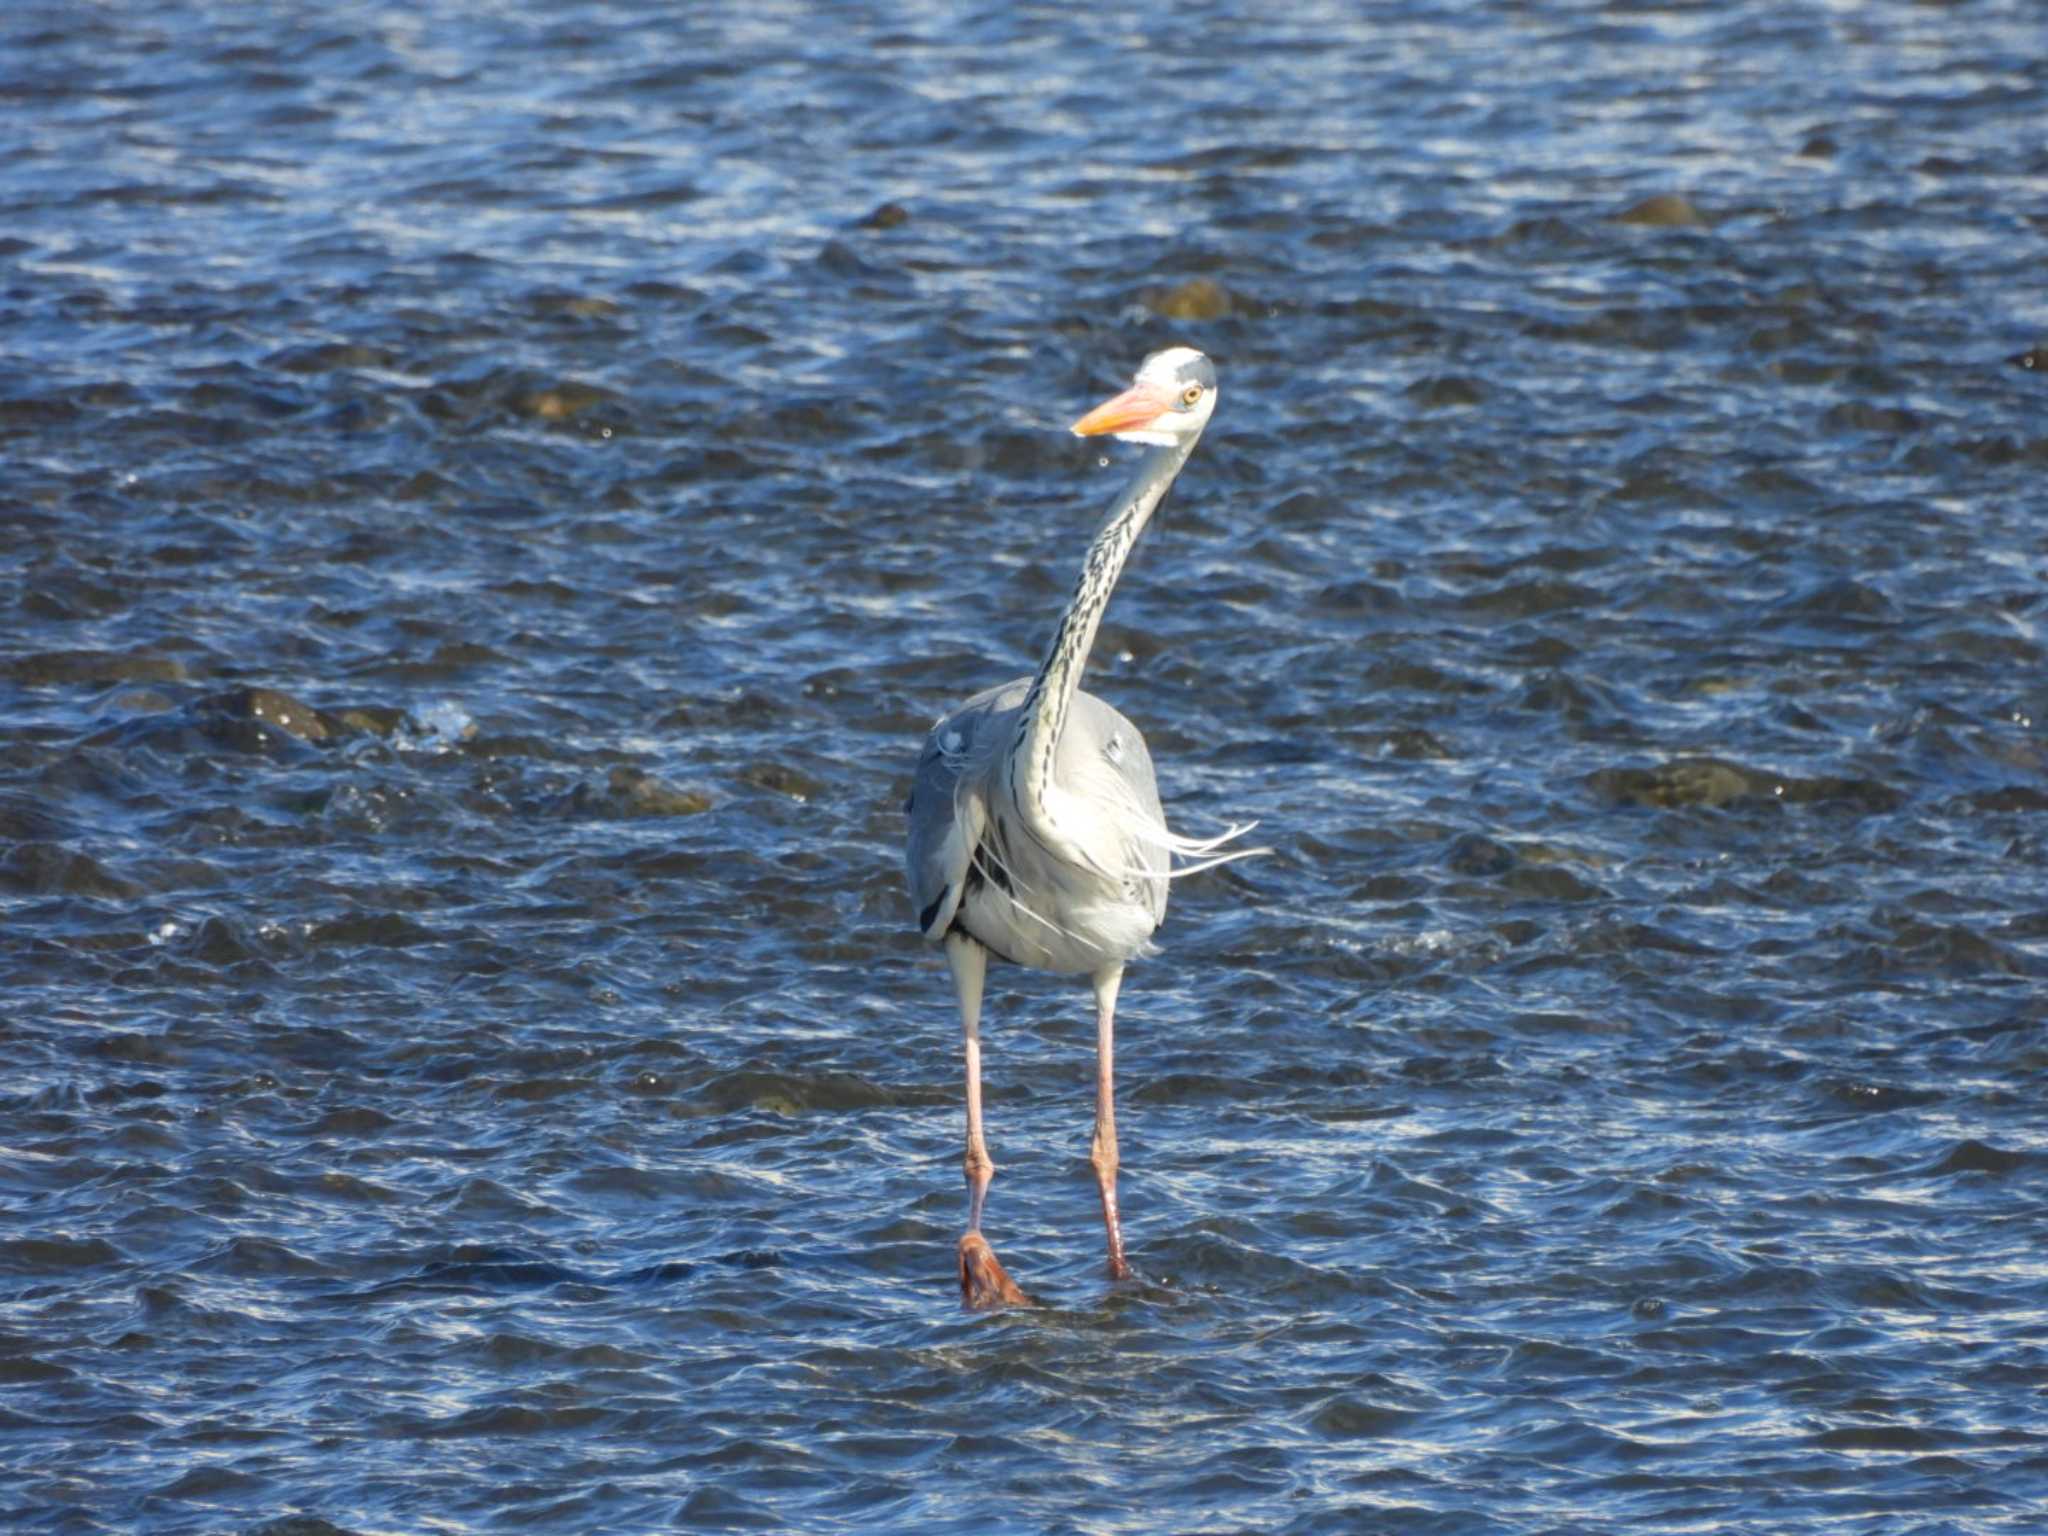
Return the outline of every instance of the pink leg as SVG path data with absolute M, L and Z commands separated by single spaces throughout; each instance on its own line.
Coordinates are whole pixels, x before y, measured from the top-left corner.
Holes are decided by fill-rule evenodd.
M 980 1232 L 983 1204 L 995 1169 L 983 1136 L 978 1021 L 988 953 L 971 939 L 956 935 L 946 939 L 946 953 L 955 982 L 962 1020 L 966 1076 L 966 1146 L 964 1167 L 969 1196 L 968 1226 L 958 1245 L 958 1271 L 964 1304 L 974 1309 L 1003 1304 L 1029 1304 L 1029 1298 L 1013 1283 Z
M 986 1147 L 983 1130 L 978 1022 L 986 967 L 986 951 L 972 940 L 957 935 L 948 937 L 945 948 L 955 982 L 962 1022 L 966 1079 L 966 1145 L 964 1167 L 969 1196 L 968 1232 L 979 1232 L 986 1192 L 994 1174 L 994 1165 Z
M 1097 973 L 1093 980 L 1098 1012 L 1098 1055 L 1096 1120 L 1091 1156 L 1100 1194 L 1108 1248 L 1108 1271 L 1113 1280 L 1128 1280 L 1133 1274 L 1125 1258 L 1115 1187 L 1119 1161 L 1114 1118 L 1113 1074 L 1114 1070 L 1113 1031 L 1114 1008 L 1123 969 L 1120 964 Z

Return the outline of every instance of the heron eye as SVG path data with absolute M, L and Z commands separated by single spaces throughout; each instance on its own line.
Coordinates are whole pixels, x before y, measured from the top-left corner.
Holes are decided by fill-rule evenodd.
M 1198 402 L 1202 394 L 1202 387 L 1197 384 L 1189 384 L 1182 392 L 1181 399 L 1184 407 L 1191 407 Z

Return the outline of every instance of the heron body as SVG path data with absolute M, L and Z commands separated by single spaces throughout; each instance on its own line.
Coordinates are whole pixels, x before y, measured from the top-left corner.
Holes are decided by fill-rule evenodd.
M 1128 718 L 1078 686 L 1104 610 L 1131 549 L 1199 439 L 1217 399 L 1213 365 L 1200 352 L 1178 347 L 1148 357 L 1131 387 L 1074 423 L 1077 435 L 1111 434 L 1148 448 L 1087 553 L 1074 595 L 1037 673 L 978 694 L 933 726 L 918 764 L 908 808 L 907 874 L 918 925 L 926 940 L 945 947 L 962 1018 L 966 1062 L 968 1227 L 958 1250 L 963 1299 L 976 1306 L 1025 1300 L 980 1234 L 982 1210 L 993 1170 L 982 1130 L 978 1025 L 988 958 L 1091 979 L 1098 1019 L 1097 1117 L 1092 1156 L 1103 1206 L 1112 1276 L 1128 1277 L 1117 1210 L 1113 1080 L 1113 1012 L 1125 962 L 1146 952 L 1166 909 L 1170 878 L 1253 850 L 1215 853 L 1243 827 L 1204 841 L 1179 837 L 1166 826 L 1147 744 Z M 1208 861 L 1174 870 L 1174 857 Z
M 913 787 L 909 858 L 920 925 L 927 937 L 955 935 L 975 941 L 998 959 L 1059 974 L 1087 974 L 1145 952 L 1167 906 L 1168 849 L 1162 837 L 1140 835 L 1134 828 L 1165 829 L 1150 755 L 1140 731 L 1114 708 L 1086 691 L 1073 696 L 1048 779 L 1057 792 L 1033 812 L 1003 762 L 1023 728 L 1021 712 L 1033 680 L 1027 677 L 984 691 L 939 722 L 928 739 Z M 1079 805 L 1116 805 L 1121 815 L 1073 814 Z M 926 804 L 947 809 L 951 815 L 916 815 Z

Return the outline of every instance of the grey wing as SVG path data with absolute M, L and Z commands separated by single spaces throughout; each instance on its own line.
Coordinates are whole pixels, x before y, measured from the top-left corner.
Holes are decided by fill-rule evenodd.
M 1098 866 L 1122 874 L 1135 896 L 1150 910 L 1155 922 L 1163 917 L 1167 903 L 1173 836 L 1168 832 L 1149 750 L 1139 729 L 1113 707 L 1092 694 L 1080 691 L 1074 698 L 1060 747 L 1057 771 L 1062 782 L 1079 795 L 1091 811 L 1091 826 L 1068 831 L 1085 847 Z
M 988 817 L 986 779 L 997 752 L 1012 731 L 1015 701 L 1022 695 L 1018 682 L 981 693 L 934 725 L 919 760 L 907 806 L 906 869 L 910 893 L 919 928 L 928 942 L 942 939 L 954 921 Z

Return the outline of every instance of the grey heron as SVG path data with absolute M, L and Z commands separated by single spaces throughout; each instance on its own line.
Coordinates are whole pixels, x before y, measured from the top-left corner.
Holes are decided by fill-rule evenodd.
M 1112 1279 L 1129 1278 L 1116 1199 L 1118 1157 L 1113 1098 L 1114 1007 L 1126 962 L 1151 950 L 1172 877 L 1261 850 L 1217 851 L 1249 826 L 1202 841 L 1178 836 L 1166 826 L 1148 748 L 1139 730 L 1113 707 L 1078 687 L 1102 616 L 1132 547 L 1194 448 L 1214 410 L 1218 390 L 1212 362 L 1193 348 L 1170 348 L 1147 357 L 1130 387 L 1079 418 L 1071 430 L 1079 436 L 1111 435 L 1147 449 L 1087 552 L 1076 589 L 1037 672 L 980 693 L 936 722 L 921 753 L 908 806 L 907 873 L 917 921 L 926 941 L 943 946 L 955 987 L 964 1038 L 968 1223 L 957 1252 L 963 1300 L 971 1307 L 1027 1302 L 980 1233 L 983 1206 L 994 1168 L 983 1137 L 979 1019 L 988 958 L 1091 979 L 1097 1011 L 1097 1099 L 1091 1157 L 1101 1201 Z

